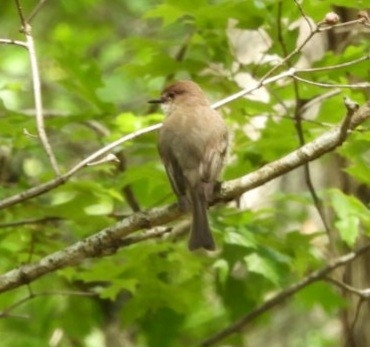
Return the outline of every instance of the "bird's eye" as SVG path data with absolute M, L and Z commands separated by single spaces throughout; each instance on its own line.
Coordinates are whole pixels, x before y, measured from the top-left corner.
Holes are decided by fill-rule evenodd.
M 170 92 L 169 94 L 168 92 L 168 97 L 172 99 L 175 97 L 175 93 L 174 92 Z

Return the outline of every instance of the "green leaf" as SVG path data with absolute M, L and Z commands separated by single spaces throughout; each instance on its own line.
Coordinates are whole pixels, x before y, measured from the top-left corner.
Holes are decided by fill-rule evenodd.
M 213 266 L 216 270 L 218 275 L 218 279 L 220 280 L 220 283 L 225 284 L 226 281 L 228 276 L 229 276 L 229 272 L 230 270 L 229 265 L 227 261 L 223 259 L 218 259 L 213 265 Z
M 329 283 L 318 282 L 310 285 L 304 288 L 296 294 L 297 301 L 301 304 L 303 304 L 305 308 L 311 309 L 318 305 L 324 308 L 327 312 L 332 314 L 335 311 L 345 306 L 344 300 L 335 290 Z
M 86 214 L 91 215 L 105 215 L 111 213 L 113 210 L 113 200 L 106 196 L 107 197 L 101 197 L 99 202 L 85 207 L 84 210 Z
M 24 165 L 24 170 L 27 175 L 31 177 L 36 177 L 40 175 L 43 171 L 44 169 L 41 161 L 35 158 L 27 158 L 24 162 L 23 167 Z
M 256 249 L 257 245 L 256 241 L 252 233 L 247 231 L 242 234 L 232 231 L 227 231 L 225 234 L 224 239 L 226 244 L 227 243 L 233 245 L 238 245 L 243 247 Z
M 168 4 L 162 4 L 149 11 L 146 13 L 144 18 L 154 18 L 158 17 L 162 19 L 163 21 L 163 25 L 166 26 L 175 22 L 180 18 L 187 14 L 187 12 L 185 12 L 177 6 L 173 6 Z
M 275 263 L 268 259 L 254 252 L 253 254 L 246 256 L 244 260 L 248 266 L 248 270 L 259 274 L 270 280 L 273 284 L 278 285 L 280 276 Z
M 342 240 L 346 242 L 349 246 L 353 246 L 355 243 L 359 234 L 360 219 L 358 217 L 354 216 L 348 215 L 337 221 L 335 223 L 336 228 L 339 230 Z
M 112 300 L 112 301 L 116 299 L 118 294 L 119 294 L 123 291 L 127 291 L 131 293 L 132 294 L 134 294 L 136 288 L 138 283 L 138 279 L 116 279 L 111 282 L 110 282 L 109 286 L 100 290 L 100 297 L 103 299 L 108 299 Z
M 346 195 L 338 190 L 334 189 L 330 191 L 331 202 L 337 216 L 337 221 L 336 219 L 335 226 L 337 227 L 341 237 L 349 246 L 353 246 L 359 234 L 360 230 L 360 222 L 365 222 L 363 223 L 369 224 L 370 220 L 369 210 L 355 197 Z
M 77 191 L 67 190 L 65 191 L 55 192 L 52 197 L 51 205 L 54 206 L 60 205 L 69 202 L 74 199 L 77 195 Z
M 354 164 L 348 167 L 345 171 L 352 175 L 353 177 L 367 185 L 370 186 L 370 168 L 368 164 L 358 159 L 357 163 Z
M 131 113 L 125 112 L 127 113 L 122 113 L 117 116 L 115 120 L 115 124 L 119 127 L 118 128 L 117 130 L 123 133 L 130 133 L 141 128 L 142 127 L 142 123 L 140 117 L 137 116 L 132 113 Z

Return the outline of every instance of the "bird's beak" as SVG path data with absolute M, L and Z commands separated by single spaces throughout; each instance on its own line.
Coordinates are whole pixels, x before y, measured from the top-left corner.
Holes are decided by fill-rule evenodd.
M 163 97 L 162 97 L 158 99 L 153 99 L 148 101 L 148 103 L 156 104 L 160 104 L 165 102 L 165 98 Z

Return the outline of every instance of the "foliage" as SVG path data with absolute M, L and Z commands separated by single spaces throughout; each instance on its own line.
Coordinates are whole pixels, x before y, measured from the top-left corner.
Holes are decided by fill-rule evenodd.
M 306 187 L 302 186 L 297 190 L 283 190 L 269 193 L 261 207 L 240 210 L 233 204 L 216 206 L 209 214 L 219 250 L 214 254 L 194 254 L 187 251 L 184 237 L 169 237 L 145 241 L 122 249 L 112 256 L 89 260 L 46 276 L 30 284 L 0 295 L 0 306 L 4 310 L 28 295 L 30 289 L 36 296 L 10 311 L 0 322 L 2 346 L 103 346 L 102 338 L 109 340 L 108 326 L 117 322 L 116 341 L 127 341 L 132 346 L 176 346 L 195 345 L 258 306 L 273 293 L 287 287 L 310 272 L 325 265 L 326 236 L 322 225 L 314 219 L 314 232 L 305 232 L 311 222 L 312 200 Z M 248 73 L 258 81 L 284 53 L 277 37 L 278 1 L 201 0 L 196 2 L 167 0 L 112 1 L 83 0 L 47 2 L 34 19 L 33 30 L 42 82 L 42 94 L 48 136 L 62 170 L 66 171 L 93 151 L 121 136 L 161 121 L 161 114 L 145 102 L 159 93 L 164 84 L 174 79 L 193 79 L 201 85 L 214 102 L 238 91 L 237 74 Z M 142 211 L 173 202 L 174 198 L 157 154 L 155 134 L 149 133 L 113 150 L 124 161 L 124 165 L 100 165 L 87 167 L 61 187 L 2 211 L 0 217 L 0 268 L 3 273 L 23 264 L 37 260 L 115 223 L 119 217 L 130 215 L 133 210 L 124 188 L 130 187 Z M 28 55 L 19 47 L 2 45 L 0 57 L 0 200 L 50 180 L 54 175 L 40 142 L 31 135 L 37 133 Z M 224 174 L 225 179 L 236 178 L 286 154 L 300 146 L 293 118 L 296 98 L 292 83 L 275 83 L 266 88 L 267 100 L 243 98 L 227 105 L 222 111 L 233 134 L 230 162 Z M 318 283 L 301 291 L 282 314 L 288 317 L 306 317 L 289 323 L 289 329 L 273 346 L 318 346 L 337 345 L 340 338 L 324 331 L 312 335 L 315 328 L 313 314 L 318 311 L 321 321 L 328 321 L 346 304 L 330 285 Z M 356 197 L 343 193 L 332 185 L 318 193 L 333 207 L 338 238 L 350 247 L 354 246 L 362 228 L 369 230 L 368 207 Z M 242 63 L 230 40 L 230 19 L 237 20 L 235 28 L 245 30 L 264 29 L 272 44 L 262 55 L 271 57 L 271 61 Z M 337 152 L 351 162 L 346 171 L 361 184 L 369 185 L 369 132 L 365 127 Z M 308 142 L 327 130 L 323 125 L 336 126 L 345 115 L 341 94 L 323 101 L 315 122 L 303 122 L 303 132 Z M 366 63 L 309 75 L 311 81 L 349 85 L 355 79 L 369 80 L 369 70 Z M 369 48 L 368 41 L 351 41 L 341 53 L 328 51 L 315 63 L 316 67 L 333 65 L 361 58 Z M 285 0 L 282 4 L 282 34 L 288 53 L 295 48 L 299 31 L 290 27 L 302 15 L 294 2 Z M 271 311 L 252 323 L 250 330 L 264 329 L 265 339 L 237 334 L 228 339 L 228 345 L 251 346 L 257 341 L 266 344 L 276 311 Z M 0 37 L 24 40 L 14 4 L 9 0 L 2 8 Z M 365 1 L 303 2 L 306 15 L 319 23 L 334 5 L 361 8 Z M 300 84 L 300 102 L 322 95 L 322 89 L 314 85 Z M 367 99 L 363 90 L 349 89 L 345 93 L 361 104 Z M 4 227 L 5 223 L 41 218 L 44 222 Z M 30 13 L 38 1 L 23 1 L 24 13 Z M 96 293 L 92 296 L 61 295 L 71 291 Z M 255 121 L 267 115 L 261 128 Z M 330 165 L 326 158 L 322 165 Z

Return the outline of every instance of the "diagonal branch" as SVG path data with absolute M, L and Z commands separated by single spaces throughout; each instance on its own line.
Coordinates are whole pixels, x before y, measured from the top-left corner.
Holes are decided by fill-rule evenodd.
M 0 39 L 0 44 L 4 44 L 13 45 L 19 46 L 27 49 L 28 48 L 27 43 L 22 41 L 10 39 Z
M 26 21 L 29 23 L 30 23 L 39 12 L 43 6 L 46 2 L 48 0 L 40 0 L 39 2 L 32 11 L 30 15 L 28 17 Z
M 76 264 L 86 258 L 93 257 L 99 257 L 114 253 L 120 246 L 124 246 L 121 239 L 138 230 L 166 224 L 178 218 L 181 214 L 176 204 L 143 212 L 135 213 L 119 222 L 91 236 L 64 249 L 49 255 L 36 262 L 12 270 L 0 276 L 0 293 L 30 282 L 46 274 L 65 267 Z M 263 184 L 331 151 L 341 143 L 341 125 L 321 135 L 313 141 L 294 151 L 282 158 L 266 165 L 254 172 L 222 184 L 220 192 L 214 202 L 229 201 L 249 190 Z M 370 102 L 357 110 L 352 116 L 349 128 L 353 129 L 370 117 Z

